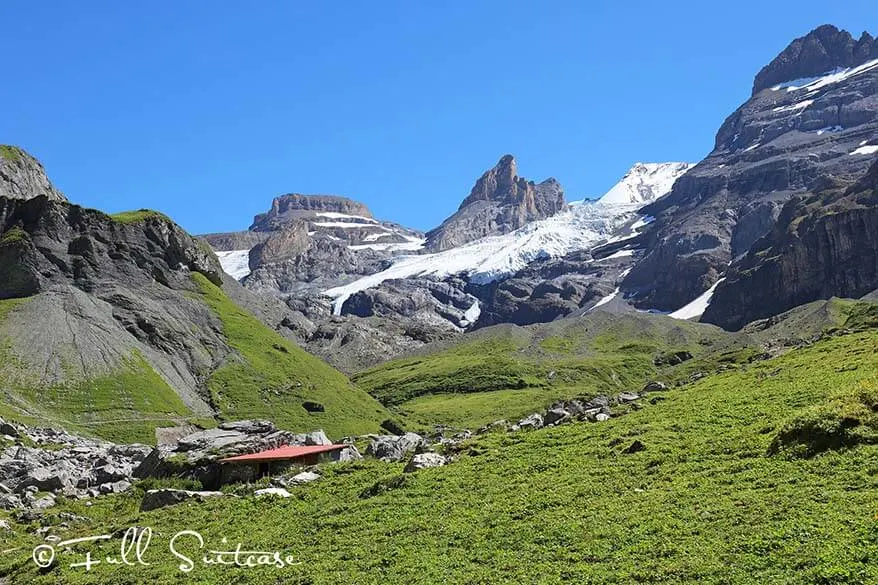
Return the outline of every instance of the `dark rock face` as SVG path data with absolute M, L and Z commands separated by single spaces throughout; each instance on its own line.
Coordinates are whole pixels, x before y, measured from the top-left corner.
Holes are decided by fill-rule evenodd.
M 214 255 L 172 222 L 158 216 L 131 224 L 118 222 L 102 213 L 42 197 L 25 200 L 0 198 L 0 268 L 8 277 L 0 286 L 0 298 L 27 296 L 48 288 L 54 282 L 67 279 L 86 292 L 94 291 L 105 279 L 116 278 L 124 282 L 128 267 L 125 262 L 131 262 L 157 281 L 168 287 L 188 281 L 188 273 L 181 270 L 200 272 L 216 284 L 222 284 L 222 271 Z
M 734 265 L 725 280 L 718 287 L 702 320 L 735 330 L 754 320 L 778 314 L 801 304 L 834 296 L 852 298 L 862 297 L 878 287 L 878 162 L 865 177 L 848 188 L 836 186 L 811 196 L 797 198 L 786 204 L 774 229 L 754 246 L 742 260 Z
M 850 181 L 863 177 L 871 161 L 860 149 L 878 134 L 878 66 L 813 88 L 771 90 L 776 83 L 809 73 L 824 73 L 825 62 L 816 60 L 810 69 L 791 69 L 796 54 L 806 65 L 818 46 L 832 60 L 848 54 L 846 47 L 852 43 L 851 55 L 871 54 L 847 36 L 822 27 L 804 39 L 794 42 L 761 76 L 757 84 L 758 92 L 726 120 L 717 133 L 715 147 L 708 157 L 679 179 L 669 195 L 644 208 L 641 212 L 658 218 L 643 233 L 639 243 L 648 251 L 625 279 L 622 289 L 638 308 L 672 311 L 682 307 L 705 291 L 725 273 L 730 262 L 748 251 L 757 240 L 771 230 L 784 203 L 813 189 L 827 175 Z M 862 43 L 874 43 L 869 36 Z
M 482 327 L 508 322 L 521 325 L 550 322 L 591 305 L 612 292 L 624 270 L 631 265 L 633 258 L 596 260 L 591 252 L 579 251 L 560 258 L 537 261 L 508 279 L 480 287 L 471 284 L 469 290 L 482 299 L 483 309 L 477 326 Z
M 200 415 L 213 414 L 204 394 L 204 374 L 217 368 L 231 352 L 218 319 L 208 307 L 192 297 L 197 288 L 190 275 L 197 272 L 226 289 L 234 285 L 227 283 L 216 257 L 209 248 L 160 214 L 147 214 L 137 221 L 118 221 L 105 214 L 41 196 L 26 200 L 0 198 L 0 298 L 31 298 L 14 315 L 1 323 L 3 336 L 14 342 L 10 350 L 18 358 L 15 373 L 32 384 L 52 384 L 88 379 L 102 372 L 116 372 L 138 354 L 176 391 L 189 409 Z
M 44 196 L 51 200 L 60 201 L 66 201 L 66 197 L 54 187 L 46 175 L 40 162 L 22 149 L 12 146 L 0 145 L 0 197 L 5 197 L 11 199 L 29 199 L 40 196 Z
M 496 166 L 482 175 L 456 213 L 444 221 L 442 225 L 427 234 L 427 248 L 432 251 L 440 251 L 455 247 L 486 236 L 507 233 L 519 228 L 530 222 L 551 216 L 566 208 L 562 186 L 553 178 L 538 184 L 517 176 L 516 161 L 511 155 L 504 155 Z
M 857 66 L 871 59 L 878 58 L 878 44 L 869 33 L 864 32 L 859 40 L 855 40 L 847 31 L 840 30 L 831 25 L 823 25 L 805 36 L 795 40 L 779 55 L 758 73 L 754 81 L 753 96 L 763 90 L 785 81 L 818 76 L 834 69 Z
M 250 228 L 251 231 L 271 231 L 279 229 L 293 219 L 318 212 L 340 213 L 371 218 L 372 216 L 368 208 L 362 203 L 343 197 L 331 195 L 315 195 L 289 194 L 277 197 L 273 200 L 271 209 L 267 212 L 256 216 Z

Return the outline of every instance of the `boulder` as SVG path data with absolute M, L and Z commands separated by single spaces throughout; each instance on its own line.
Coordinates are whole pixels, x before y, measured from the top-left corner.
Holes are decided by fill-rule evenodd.
M 274 496 L 284 498 L 288 498 L 292 495 L 284 488 L 272 488 L 267 488 L 256 490 L 254 493 L 255 496 Z
M 419 435 L 415 433 L 408 432 L 401 436 L 387 435 L 379 436 L 372 440 L 367 450 L 367 454 L 387 462 L 398 462 L 403 460 L 409 453 L 413 452 L 426 445 L 425 439 Z
M 97 468 L 94 472 L 94 477 L 97 484 L 113 483 L 130 477 L 131 473 L 131 469 L 123 469 L 109 464 Z
M 272 422 L 265 420 L 243 420 L 241 421 L 224 422 L 219 425 L 219 429 L 224 430 L 234 431 L 246 434 L 265 434 L 277 431 L 276 427 Z
M 310 446 L 329 445 L 333 444 L 324 431 L 321 429 L 314 432 L 294 435 L 290 444 Z
M 70 478 L 65 472 L 49 468 L 41 467 L 32 470 L 20 481 L 16 489 L 19 493 L 27 488 L 35 488 L 39 491 L 50 492 L 59 491 L 68 486 L 72 485 Z
M 100 494 L 120 493 L 129 490 L 132 484 L 128 481 L 123 479 L 118 481 L 107 483 L 103 483 L 97 487 Z
M 344 449 L 339 452 L 337 462 L 348 462 L 361 460 L 363 458 L 362 456 L 354 445 L 349 445 Z
M 617 397 L 618 402 L 623 403 L 628 403 L 633 402 L 639 399 L 641 397 L 637 393 L 629 392 L 621 392 Z
M 237 430 L 228 430 L 220 428 L 215 428 L 196 432 L 183 438 L 178 441 L 176 449 L 179 451 L 218 451 L 228 446 L 240 443 L 247 440 L 247 435 Z
M 646 384 L 642 390 L 642 392 L 649 392 L 664 391 L 668 389 L 667 385 L 661 382 L 657 381 L 651 381 Z
M 611 416 L 608 414 L 601 412 L 602 413 L 598 413 L 595 417 L 596 422 L 602 422 L 610 420 Z
M 214 491 L 194 491 L 175 489 L 158 489 L 147 491 L 141 503 L 140 511 L 148 511 L 157 509 L 187 501 L 195 501 L 200 502 L 208 498 L 220 497 L 224 495 L 222 492 Z
M 415 454 L 405 467 L 404 472 L 409 473 L 422 469 L 444 466 L 448 461 L 445 457 L 437 453 L 427 452 Z
M 5 510 L 9 510 L 18 509 L 23 507 L 23 503 L 21 499 L 18 495 L 12 494 L 0 494 L 0 509 Z
M 538 429 L 544 427 L 544 417 L 538 413 L 534 413 L 520 420 L 516 425 L 520 429 Z
M 640 440 L 634 440 L 629 446 L 625 448 L 622 452 L 626 454 L 632 454 L 643 451 L 647 448 L 645 446 Z
M 54 495 L 49 494 L 38 499 L 33 502 L 31 507 L 36 510 L 41 510 L 46 509 L 52 507 L 56 505 L 56 499 Z
M 18 438 L 20 436 L 17 428 L 13 425 L 0 419 L 0 435 L 6 435 L 14 438 Z
M 544 425 L 546 426 L 560 424 L 566 421 L 571 417 L 571 413 L 561 408 L 555 408 L 548 410 L 544 418 Z
M 291 483 L 296 484 L 303 484 L 312 482 L 320 479 L 322 477 L 320 475 L 312 471 L 304 471 L 292 477 L 287 480 Z

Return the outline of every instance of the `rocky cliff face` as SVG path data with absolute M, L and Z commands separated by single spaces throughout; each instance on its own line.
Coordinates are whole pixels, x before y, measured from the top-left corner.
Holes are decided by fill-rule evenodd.
M 11 199 L 30 199 L 34 197 L 43 196 L 56 201 L 66 201 L 66 197 L 52 185 L 39 161 L 23 150 L 15 146 L 0 145 L 0 197 L 5 197 Z
M 510 155 L 504 155 L 496 166 L 482 175 L 456 213 L 447 219 L 438 227 L 427 234 L 427 248 L 431 251 L 443 251 L 483 237 L 511 232 L 530 222 L 549 217 L 566 208 L 563 190 L 558 182 L 551 178 L 538 184 L 517 176 L 516 160 Z
M 758 73 L 753 84 L 753 95 L 780 83 L 793 80 L 818 76 L 839 68 L 855 67 L 878 57 L 878 44 L 868 32 L 864 32 L 859 40 L 855 40 L 848 31 L 840 30 L 831 25 L 823 25 L 805 36 L 794 40 L 784 51 Z
M 811 191 L 820 177 L 831 176 L 852 181 L 866 173 L 878 128 L 878 62 L 867 61 L 852 69 L 828 74 L 816 80 L 795 80 L 793 76 L 813 74 L 816 69 L 861 61 L 874 50 L 868 35 L 856 43 L 846 34 L 823 26 L 795 42 L 760 74 L 755 86 L 757 93 L 726 120 L 717 134 L 714 150 L 675 184 L 671 193 L 642 211 L 657 218 L 639 240 L 646 253 L 623 282 L 623 292 L 639 308 L 673 311 L 695 299 L 720 278 L 731 261 L 746 253 L 752 244 L 771 229 L 785 203 L 793 197 Z
M 735 263 L 715 292 L 702 320 L 736 330 L 754 320 L 775 315 L 802 304 L 832 297 L 858 298 L 878 288 L 878 161 L 864 178 L 846 188 L 830 181 L 816 194 L 793 199 L 785 205 L 776 224 L 769 234 L 757 242 L 740 262 Z
M 291 194 L 275 198 L 269 211 L 256 216 L 250 230 L 240 232 L 209 234 L 202 236 L 220 255 L 227 268 L 250 289 L 286 293 L 315 294 L 319 291 L 383 269 L 397 253 L 419 251 L 424 244 L 421 233 L 390 222 L 375 220 L 366 205 L 353 200 L 339 196 Z M 249 269 L 240 274 L 230 267 L 240 260 L 236 254 L 244 256 Z
M 271 231 L 279 229 L 292 220 L 298 218 L 312 216 L 320 213 L 341 214 L 371 219 L 372 215 L 368 208 L 362 203 L 343 197 L 331 195 L 316 195 L 289 194 L 274 198 L 271 208 L 268 212 L 256 216 L 250 228 L 251 231 Z

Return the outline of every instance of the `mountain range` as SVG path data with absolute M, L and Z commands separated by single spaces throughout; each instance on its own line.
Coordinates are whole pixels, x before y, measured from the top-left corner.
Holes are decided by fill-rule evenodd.
M 304 410 L 302 403 L 340 404 L 350 399 L 367 411 L 350 425 L 359 430 L 373 429 L 389 415 L 382 406 L 350 384 L 343 375 L 304 350 L 349 373 L 496 325 L 526 326 L 603 311 L 618 314 L 644 312 L 714 324 L 731 331 L 818 299 L 867 297 L 878 288 L 878 199 L 878 45 L 867 33 L 859 38 L 825 25 L 796 40 L 756 75 L 751 97 L 719 125 L 713 150 L 701 162 L 638 163 L 600 198 L 567 202 L 561 184 L 554 177 L 537 182 L 519 176 L 516 158 L 506 154 L 479 178 L 456 212 L 426 234 L 374 216 L 365 204 L 339 195 L 281 194 L 245 230 L 192 237 L 161 213 L 143 210 L 111 216 L 71 204 L 51 183 L 37 160 L 17 147 L 2 147 L 0 170 L 0 333 L 4 338 L 6 408 L 88 428 L 114 420 L 119 408 L 150 417 L 156 401 L 172 400 L 174 408 L 152 412 L 164 424 L 281 408 L 292 423 L 323 417 L 331 427 L 332 407 L 317 414 Z M 98 379 L 108 383 L 106 416 L 71 412 L 66 402 L 73 386 Z M 121 375 L 150 378 L 164 399 L 132 398 L 114 382 Z M 55 389 L 51 401 L 37 399 L 38 384 Z M 270 363 L 277 379 L 259 382 Z M 276 348 L 266 357 L 253 343 Z M 232 388 L 240 375 L 249 391 Z

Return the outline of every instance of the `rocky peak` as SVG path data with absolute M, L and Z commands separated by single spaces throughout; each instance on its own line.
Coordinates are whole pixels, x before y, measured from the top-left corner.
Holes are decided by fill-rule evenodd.
M 255 216 L 253 224 L 250 229 L 254 231 L 271 231 L 279 229 L 286 223 L 302 217 L 312 217 L 319 213 L 332 213 L 373 218 L 366 205 L 346 197 L 331 195 L 319 195 L 287 194 L 274 198 L 270 211 Z
M 45 196 L 52 200 L 61 201 L 66 201 L 66 197 L 52 185 L 39 161 L 22 149 L 14 146 L 0 145 L 0 197 L 6 197 L 12 199 L 29 199 L 40 196 Z
M 478 180 L 455 214 L 444 221 L 442 225 L 427 234 L 427 247 L 433 251 L 446 250 L 486 236 L 507 233 L 534 221 L 552 216 L 567 208 L 562 186 L 553 177 L 538 184 L 518 176 L 516 162 L 513 156 L 507 154 L 502 157 L 494 167 L 484 173 Z
M 850 33 L 830 25 L 824 25 L 815 29 L 803 37 L 797 38 L 772 61 L 757 74 L 753 87 L 753 95 L 782 82 L 803 78 L 818 76 L 838 68 L 854 67 L 872 59 L 878 58 L 878 43 L 869 33 L 864 32 L 859 40 L 855 40 Z

